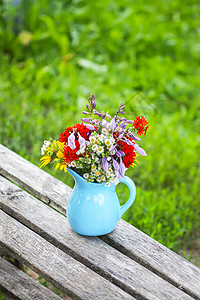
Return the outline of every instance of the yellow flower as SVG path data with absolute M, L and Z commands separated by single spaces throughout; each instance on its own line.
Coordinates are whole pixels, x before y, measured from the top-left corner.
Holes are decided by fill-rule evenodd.
M 65 145 L 66 144 L 59 141 L 58 141 L 56 142 L 60 150 L 63 151 L 63 149 Z
M 51 145 L 51 146 L 46 149 L 47 151 L 51 151 L 55 152 L 58 151 L 59 148 L 60 152 L 61 150 L 62 152 L 65 145 L 65 143 L 61 143 L 60 141 L 53 140 L 53 141 Z
M 63 153 L 59 150 L 57 153 L 57 157 L 61 158 L 65 158 L 64 157 Z
M 42 168 L 44 165 L 44 167 L 51 162 L 51 156 L 43 156 L 40 160 L 42 164 L 41 164 L 40 168 Z
M 55 169 L 61 168 L 59 169 L 62 170 L 64 169 L 64 172 L 67 172 L 66 165 L 66 163 L 65 162 L 59 163 L 59 161 L 56 165 Z M 56 160 L 56 159 L 55 158 L 55 160 Z
M 136 159 L 135 160 L 136 163 L 133 163 L 131 165 L 132 168 L 134 168 L 135 166 L 137 166 L 138 163 L 139 163 Z M 140 155 L 136 154 L 136 157 Z M 136 163 L 137 163 L 137 164 Z

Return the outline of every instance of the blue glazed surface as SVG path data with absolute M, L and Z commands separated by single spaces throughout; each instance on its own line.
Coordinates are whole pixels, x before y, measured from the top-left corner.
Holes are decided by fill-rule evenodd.
M 73 177 L 75 181 L 75 185 L 68 203 L 67 210 L 67 215 L 68 221 L 72 229 L 76 232 L 82 235 L 90 236 L 94 236 L 103 235 L 109 233 L 114 230 L 118 222 L 124 213 L 132 204 L 135 198 L 136 192 L 135 185 L 131 179 L 126 176 L 120 181 L 126 184 L 129 188 L 130 192 L 130 196 L 127 202 L 122 206 L 120 206 L 119 201 L 117 195 L 115 191 L 116 186 L 113 183 L 110 187 L 106 187 L 104 183 L 87 183 L 85 179 L 75 172 L 75 171 L 68 169 L 69 172 Z

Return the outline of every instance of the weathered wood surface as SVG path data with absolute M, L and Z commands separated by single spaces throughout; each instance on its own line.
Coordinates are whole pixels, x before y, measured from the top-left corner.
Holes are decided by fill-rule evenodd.
M 66 211 L 67 201 L 71 192 L 71 188 L 64 184 L 46 172 L 38 168 L 38 167 L 24 159 L 12 151 L 0 144 L 0 174 L 4 176 L 12 181 L 16 183 L 46 203 L 57 209 L 63 213 L 67 212 Z
M 110 246 L 95 237 L 85 237 L 78 235 L 71 230 L 65 217 L 49 207 L 18 187 L 8 181 L 4 178 L 0 177 L 1 192 L 0 197 L 0 208 L 39 234 L 57 247 L 58 247 L 96 272 L 109 280 L 136 298 L 141 299 L 183 299 L 192 299 L 192 298 L 136 262 Z
M 174 285 L 175 286 L 180 288 L 196 299 L 200 299 L 200 273 L 199 269 L 189 262 L 154 240 L 131 225 L 122 220 L 121 219 L 117 227 L 111 234 L 100 237 L 104 241 L 147 268 Z M 67 197 L 69 196 L 70 190 L 67 191 L 67 196 L 64 201 L 61 202 L 66 189 L 66 185 L 59 181 L 59 185 L 57 180 L 55 182 L 53 177 L 40 169 L 24 159 L 4 146 L 0 145 L 0 173 L 21 186 L 36 196 L 40 195 L 40 199 L 44 200 L 46 196 L 46 192 L 48 189 L 48 198 L 51 203 L 55 202 L 56 204 L 58 198 L 60 200 L 57 206 L 60 212 L 65 213 Z M 31 176 L 31 180 L 27 179 L 29 171 L 31 170 L 34 169 Z M 60 198 L 58 194 L 54 198 L 54 192 L 59 187 Z M 43 184 L 36 185 L 40 179 L 43 183 Z M 44 175 L 45 177 L 45 181 L 41 180 Z M 52 183 L 49 186 L 48 181 Z M 26 176 L 24 174 L 24 168 L 25 172 Z
M 39 235 L 2 211 L 0 209 L 0 244 L 8 250 L 16 259 L 20 259 L 23 263 L 32 269 L 43 277 L 49 282 L 73 298 L 78 299 L 109 299 L 134 299 L 134 298 L 116 286 L 70 256 L 44 239 Z
M 61 298 L 38 282 L 20 270 L 4 259 L 0 257 L 0 288 L 7 292 L 11 293 L 13 297 L 17 297 L 17 299 L 26 300 L 37 300 L 35 299 L 44 300 L 61 300 Z

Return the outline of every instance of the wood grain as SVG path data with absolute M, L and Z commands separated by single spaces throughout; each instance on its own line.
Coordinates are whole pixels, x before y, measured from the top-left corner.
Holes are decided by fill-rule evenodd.
M 115 230 L 111 234 L 100 237 L 103 240 L 134 260 L 147 268 L 153 272 L 187 293 L 196 299 L 200 299 L 200 272 L 198 268 L 189 262 L 154 240 L 123 220 L 120 220 Z M 36 196 L 40 195 L 40 199 L 44 200 L 46 193 L 42 192 L 47 190 L 46 186 L 37 185 L 38 178 L 45 176 L 46 180 L 42 183 L 48 186 L 48 198 L 51 203 L 57 202 L 56 198 L 60 199 L 60 201 L 57 207 L 61 213 L 65 213 L 66 205 L 65 201 L 62 201 L 60 196 L 54 197 L 54 192 L 59 185 L 59 195 L 64 195 L 67 186 L 61 182 L 58 183 L 52 179 L 52 176 L 34 166 L 34 172 L 32 173 L 31 180 L 27 179 L 28 175 L 28 169 L 32 170 L 33 166 L 32 164 L 0 144 L 0 173 L 6 177 L 12 180 Z M 70 192 L 70 188 L 66 194 L 68 198 Z M 26 175 L 25 177 L 23 170 L 24 166 Z M 48 181 L 52 183 L 50 187 Z
M 126 255 L 139 263 L 174 285 L 187 293 L 196 299 L 200 300 L 200 269 L 185 259 L 148 236 L 136 228 L 122 220 L 121 220 L 114 231 L 110 234 L 101 237 L 101 239 L 110 245 L 119 250 Z
M 187 299 L 192 299 L 187 295 L 133 260 L 123 254 L 95 237 L 84 237 L 77 234 L 71 230 L 65 217 L 36 199 L 10 182 L 3 178 L 0 178 L 1 191 L 0 200 L 0 207 L 9 214 L 24 224 L 32 229 L 53 244 L 83 263 L 102 276 L 103 276 L 138 299 Z
M 0 244 L 8 250 L 16 259 L 20 259 L 22 262 L 55 286 L 70 296 L 75 299 L 109 299 L 134 299 L 133 297 L 126 293 L 116 286 L 94 272 L 44 239 L 39 235 L 5 213 L 0 209 Z
M 7 292 L 11 293 L 11 295 L 18 298 L 18 299 L 25 300 L 34 300 L 38 299 L 43 300 L 61 300 L 61 298 L 38 282 L 20 270 L 4 259 L 0 257 L 0 288 L 1 288 Z
M 0 174 L 4 176 L 19 185 L 24 189 L 28 191 L 46 203 L 57 209 L 66 215 L 67 200 L 70 196 L 71 190 L 67 185 L 63 185 L 63 183 L 52 176 L 26 160 L 12 151 L 0 144 Z

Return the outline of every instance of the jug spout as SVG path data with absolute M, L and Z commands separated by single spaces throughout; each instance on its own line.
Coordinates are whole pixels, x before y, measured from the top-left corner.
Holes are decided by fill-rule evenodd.
M 80 175 L 76 172 L 74 170 L 70 169 L 67 168 L 67 171 L 71 174 L 75 181 L 75 183 L 80 184 L 86 181 L 85 180 L 81 175 Z

